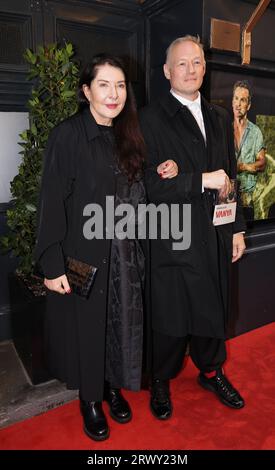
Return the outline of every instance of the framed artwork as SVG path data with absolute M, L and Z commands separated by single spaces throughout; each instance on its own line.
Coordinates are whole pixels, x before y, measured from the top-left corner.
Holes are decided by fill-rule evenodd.
M 246 69 L 241 67 L 219 64 L 211 68 L 207 83 L 210 102 L 224 107 L 229 111 L 232 118 L 232 126 L 234 134 L 235 149 L 238 171 L 237 177 L 240 189 L 240 193 L 245 217 L 247 221 L 255 221 L 275 219 L 275 72 Z

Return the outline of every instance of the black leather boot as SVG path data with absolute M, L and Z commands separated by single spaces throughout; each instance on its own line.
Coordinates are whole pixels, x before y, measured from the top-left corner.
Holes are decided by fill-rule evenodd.
M 80 397 L 80 407 L 84 422 L 84 431 L 88 437 L 92 439 L 97 441 L 101 441 L 106 440 L 109 436 L 109 428 L 104 412 L 102 408 L 102 402 L 83 401 Z
M 132 418 L 132 413 L 129 405 L 122 395 L 120 389 L 110 387 L 106 382 L 104 392 L 104 398 L 108 404 L 110 408 L 110 416 L 116 421 L 120 423 L 125 423 L 129 422 Z
M 166 420 L 170 418 L 172 414 L 172 405 L 170 397 L 169 385 L 169 381 L 167 380 L 154 379 L 150 388 L 151 395 L 150 404 L 150 408 L 154 416 L 158 419 L 162 420 Z

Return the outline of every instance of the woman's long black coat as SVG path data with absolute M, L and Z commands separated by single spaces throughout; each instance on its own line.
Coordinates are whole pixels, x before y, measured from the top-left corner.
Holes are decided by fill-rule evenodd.
M 238 208 L 236 222 L 215 228 L 212 222 L 212 196 L 206 190 L 202 195 L 202 173 L 222 169 L 232 178 L 236 178 L 236 165 L 232 129 L 229 117 L 224 109 L 208 104 L 202 97 L 202 109 L 206 130 L 207 142 L 206 146 L 201 132 L 191 112 L 169 93 L 165 98 L 141 111 L 140 120 L 143 133 L 147 146 L 149 163 L 146 175 L 146 184 L 149 203 L 191 203 L 191 245 L 188 250 L 172 251 L 172 240 L 151 240 L 151 285 L 152 323 L 153 329 L 168 335 L 181 337 L 190 334 L 201 336 L 224 338 L 225 333 L 228 309 L 230 269 L 232 254 L 232 234 L 244 230 L 245 227 L 241 211 Z M 173 159 L 179 165 L 179 175 L 175 178 L 162 180 L 156 172 L 157 165 L 168 159 Z
M 107 239 L 86 239 L 83 235 L 83 227 L 88 217 L 83 215 L 83 209 L 87 204 L 96 203 L 105 208 L 106 195 L 111 196 L 115 194 L 115 181 L 113 161 L 106 156 L 106 143 L 88 108 L 63 122 L 52 131 L 46 150 L 41 192 L 37 241 L 35 256 L 46 278 L 53 279 L 65 273 L 63 257 L 70 256 L 99 268 L 90 297 L 87 301 L 73 294 L 62 295 L 49 291 L 47 295 L 46 330 L 46 350 L 49 366 L 55 376 L 66 383 L 68 388 L 81 389 L 82 397 L 87 400 L 101 401 L 103 397 L 107 294 L 111 240 Z

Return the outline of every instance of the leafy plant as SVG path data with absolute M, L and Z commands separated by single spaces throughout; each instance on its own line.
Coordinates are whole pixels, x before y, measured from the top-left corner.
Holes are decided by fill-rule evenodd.
M 19 167 L 19 171 L 11 183 L 12 203 L 11 207 L 7 212 L 7 224 L 10 230 L 1 240 L 1 245 L 4 250 L 19 258 L 18 274 L 31 274 L 33 270 L 33 251 L 35 242 L 37 209 L 41 177 L 43 153 L 51 129 L 63 120 L 74 113 L 77 109 L 76 91 L 78 76 L 78 66 L 72 61 L 73 47 L 70 43 L 61 48 L 55 44 L 38 48 L 38 52 L 34 53 L 27 48 L 24 57 L 30 66 L 29 79 L 34 80 L 34 86 L 31 93 L 31 97 L 28 102 L 30 123 L 30 129 L 26 130 L 20 134 L 22 151 L 22 161 Z

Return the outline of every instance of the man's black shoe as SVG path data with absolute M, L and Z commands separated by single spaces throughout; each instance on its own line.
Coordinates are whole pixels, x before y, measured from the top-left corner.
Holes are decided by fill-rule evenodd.
M 239 409 L 244 407 L 245 403 L 243 399 L 236 389 L 232 385 L 224 374 L 219 370 L 214 377 L 208 378 L 201 372 L 198 377 L 198 383 L 205 389 L 214 392 L 218 397 L 222 403 L 232 408 Z
M 167 381 L 157 379 L 153 379 L 151 387 L 151 391 L 150 408 L 154 416 L 158 419 L 162 420 L 166 420 L 170 418 L 172 414 L 172 404 L 170 398 L 169 385 L 169 381 Z
M 85 401 L 80 398 L 80 407 L 84 422 L 84 432 L 92 439 L 97 441 L 101 441 L 106 440 L 109 436 L 109 427 L 105 416 L 102 407 L 102 403 L 100 402 Z
M 104 398 L 108 404 L 110 408 L 110 416 L 116 421 L 123 424 L 129 422 L 132 418 L 132 413 L 129 405 L 122 395 L 120 389 L 110 387 L 106 384 L 104 392 Z

